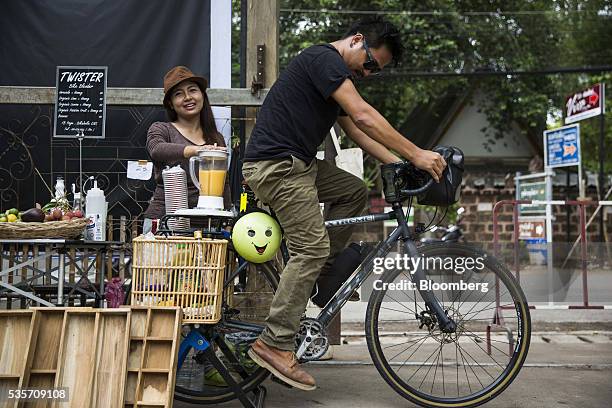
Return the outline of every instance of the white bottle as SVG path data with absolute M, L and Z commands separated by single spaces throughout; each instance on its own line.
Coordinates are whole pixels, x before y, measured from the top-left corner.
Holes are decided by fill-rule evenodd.
M 60 176 L 58 176 L 56 181 L 55 188 L 55 198 L 58 203 L 61 199 L 65 197 L 65 186 L 63 178 Z
M 97 181 L 94 181 L 94 185 L 88 192 L 86 198 L 86 217 L 90 219 L 90 224 L 86 226 L 85 240 L 104 241 L 106 237 L 106 227 L 107 205 L 103 190 L 98 188 Z

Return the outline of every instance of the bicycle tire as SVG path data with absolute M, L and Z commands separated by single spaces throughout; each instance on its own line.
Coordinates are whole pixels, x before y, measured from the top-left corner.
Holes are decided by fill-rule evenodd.
M 237 398 L 236 394 L 228 387 L 209 387 L 204 389 L 198 390 L 189 389 L 181 386 L 177 378 L 173 397 L 177 400 L 194 404 L 217 404 L 230 401 Z M 262 383 L 270 375 L 269 371 L 261 367 L 257 367 L 248 377 L 238 381 L 238 385 L 247 393 L 252 391 Z M 257 265 L 258 269 L 273 291 L 277 290 L 279 276 L 278 271 L 269 263 Z
M 380 340 L 379 327 L 379 319 L 384 297 L 389 290 L 373 291 L 366 311 L 366 338 L 369 352 L 376 368 L 383 378 L 398 394 L 416 404 L 426 407 L 448 408 L 453 407 L 474 407 L 488 402 L 505 390 L 516 377 L 524 362 L 528 352 L 530 342 L 531 324 L 529 309 L 525 296 L 518 283 L 507 269 L 496 259 L 479 250 L 465 244 L 453 243 L 436 243 L 422 246 L 418 249 L 423 258 L 441 256 L 484 257 L 483 265 L 496 277 L 495 281 L 503 284 L 512 300 L 513 309 L 516 314 L 517 341 L 513 348 L 510 339 L 508 353 L 512 353 L 504 370 L 486 386 L 481 381 L 482 389 L 473 393 L 470 382 L 470 374 L 466 366 L 470 367 L 474 377 L 479 369 L 473 362 L 479 363 L 470 354 L 471 360 L 462 351 L 460 335 L 456 334 L 455 351 L 455 362 L 447 365 L 455 367 L 457 372 L 456 379 L 457 396 L 446 396 L 444 371 L 445 363 L 442 351 L 445 343 L 453 338 L 435 337 L 435 331 L 427 331 L 432 338 L 434 346 L 439 347 L 434 341 L 440 342 L 438 358 L 435 363 L 431 392 L 426 392 L 420 387 L 415 387 L 418 377 L 413 384 L 408 384 L 421 368 L 416 369 L 407 381 L 400 376 L 399 371 L 418 350 L 413 352 L 396 372 L 391 366 L 399 364 L 386 357 L 385 350 L 396 346 L 389 346 L 389 340 L 383 345 Z M 455 308 L 455 296 L 450 306 L 442 301 L 443 307 L 448 307 L 449 312 L 463 317 L 457 319 L 463 326 L 459 330 L 463 330 L 469 315 L 476 312 L 469 311 L 462 316 L 460 311 L 464 301 Z M 477 334 L 468 329 L 464 334 L 468 339 L 463 339 L 463 345 L 476 348 L 470 342 L 470 338 L 482 351 L 486 351 L 479 343 Z M 399 269 L 385 271 L 381 277 L 382 282 L 394 282 L 403 271 Z M 459 377 L 460 365 L 464 369 L 470 393 L 460 396 L 460 387 L 465 389 L 465 384 L 460 384 Z M 414 362 L 413 367 L 430 366 L 421 383 L 422 385 L 434 366 L 434 359 L 428 365 L 429 357 L 422 363 Z M 437 368 L 442 366 L 442 388 L 444 395 L 440 396 L 440 384 L 434 385 Z M 427 342 L 427 333 L 423 340 L 410 340 L 404 344 L 413 343 L 412 347 L 422 341 L 421 346 Z M 482 325 L 486 320 L 476 318 L 474 324 Z M 493 378 L 486 368 L 478 365 Z M 471 276 L 479 273 L 470 271 Z M 482 282 L 486 278 L 478 276 Z M 438 360 L 442 353 L 442 363 Z M 491 357 L 500 367 L 501 364 Z M 495 349 L 497 343 L 491 343 Z M 417 290 L 414 297 L 419 296 Z M 439 392 L 434 394 L 434 388 Z

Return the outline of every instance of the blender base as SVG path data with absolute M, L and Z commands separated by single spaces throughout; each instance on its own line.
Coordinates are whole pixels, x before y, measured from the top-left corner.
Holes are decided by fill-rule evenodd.
M 194 216 L 209 216 L 226 217 L 230 218 L 235 216 L 233 212 L 220 209 L 208 208 L 195 208 L 187 209 L 180 209 L 175 211 L 173 215 Z

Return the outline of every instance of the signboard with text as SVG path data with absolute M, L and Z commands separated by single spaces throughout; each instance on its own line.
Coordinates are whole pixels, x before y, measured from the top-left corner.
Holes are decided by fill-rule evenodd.
M 565 110 L 565 124 L 569 124 L 605 113 L 605 87 L 603 83 L 598 83 L 582 91 L 576 93 L 570 96 L 566 99 Z
M 537 200 L 546 201 L 546 184 L 545 180 L 540 182 L 520 183 L 519 186 L 519 200 Z M 522 215 L 544 215 L 546 210 L 546 205 L 523 204 L 519 206 L 519 213 Z
M 105 138 L 105 130 L 106 106 L 105 101 L 107 82 L 107 67 L 65 66 L 58 66 L 56 73 L 56 90 L 53 137 L 80 138 Z
M 551 130 L 544 131 L 544 137 L 543 144 L 545 149 L 544 156 L 544 163 L 545 167 L 560 167 L 580 165 L 581 156 L 580 151 L 580 128 L 578 123 L 573 125 L 567 126 Z
M 518 224 L 519 228 L 519 239 L 523 240 L 526 239 L 536 239 L 545 240 L 546 236 L 545 232 L 545 219 L 540 219 L 520 220 Z

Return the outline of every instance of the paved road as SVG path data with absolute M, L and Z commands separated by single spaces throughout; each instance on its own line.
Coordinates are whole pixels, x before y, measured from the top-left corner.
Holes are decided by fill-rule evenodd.
M 484 406 L 499 408 L 550 408 L 567 407 L 598 408 L 609 406 L 612 396 L 610 381 L 612 377 L 612 332 L 584 332 L 543 332 L 534 334 L 532 345 L 526 364 L 519 376 L 509 388 L 496 399 Z M 318 389 L 310 393 L 286 388 L 269 380 L 265 384 L 268 390 L 267 407 L 295 408 L 300 407 L 348 407 L 353 408 L 416 407 L 395 393 L 379 376 L 370 359 L 362 338 L 356 335 L 345 337 L 349 344 L 336 347 L 334 360 L 307 365 L 309 370 L 317 379 Z M 188 408 L 194 406 L 175 401 L 176 408 Z M 242 406 L 236 403 L 227 403 L 221 407 L 237 408 Z

